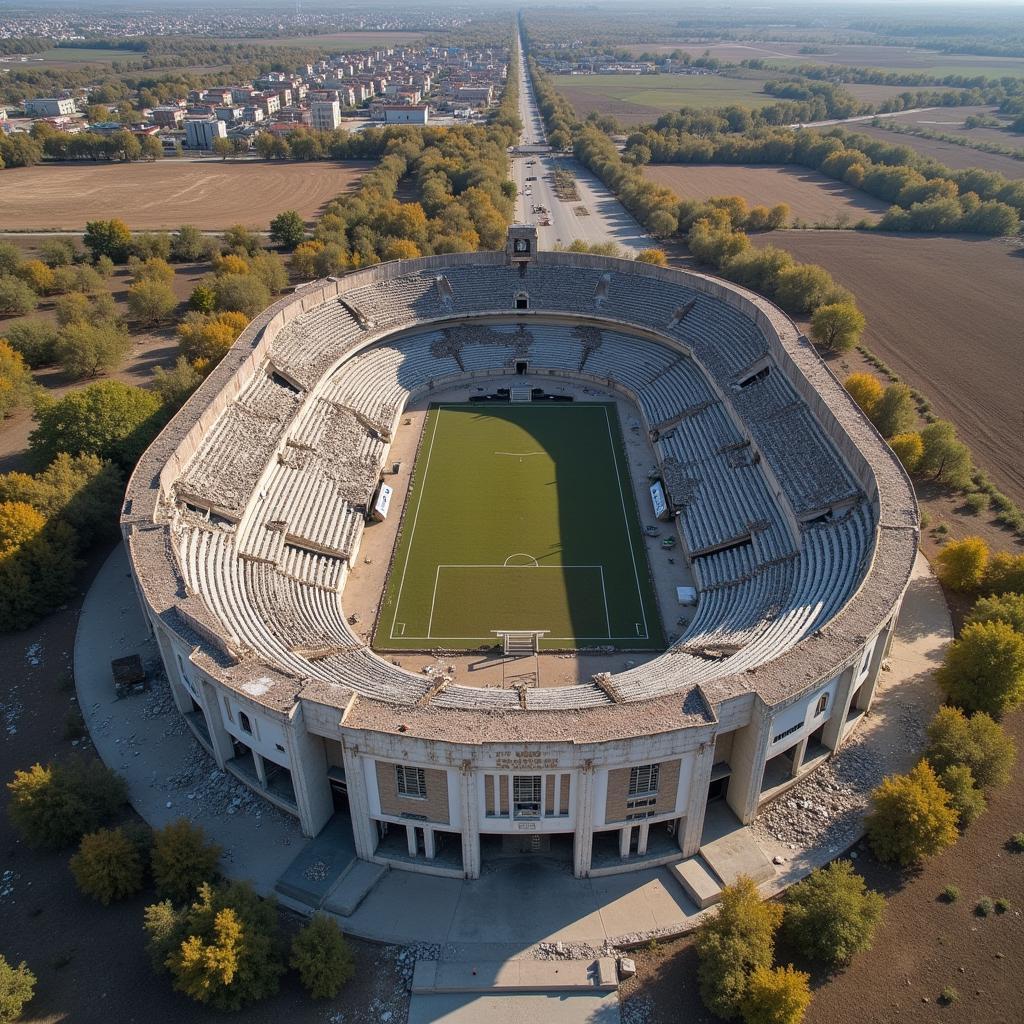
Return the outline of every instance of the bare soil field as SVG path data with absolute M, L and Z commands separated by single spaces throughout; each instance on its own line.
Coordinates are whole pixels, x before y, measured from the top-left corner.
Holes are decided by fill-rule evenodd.
M 740 195 L 752 205 L 773 205 L 785 202 L 791 207 L 793 220 L 811 223 L 834 220 L 838 217 L 846 217 L 852 223 L 865 218 L 875 223 L 887 209 L 887 204 L 872 198 L 863 192 L 812 170 L 792 165 L 683 165 L 653 164 L 644 167 L 644 175 L 650 180 L 670 188 L 680 197 L 702 200 L 714 195 Z
M 1012 1024 L 1020 1021 L 1020 952 L 1024 938 L 1024 855 L 1009 852 L 1004 844 L 1019 829 L 1024 811 L 1024 787 L 1013 783 L 994 793 L 988 811 L 972 825 L 956 845 L 927 864 L 918 874 L 903 875 L 878 863 L 862 844 L 854 864 L 869 886 L 887 895 L 887 907 L 872 949 L 857 956 L 848 968 L 830 977 L 779 944 L 776 960 L 810 971 L 813 1000 L 805 1024 L 925 1024 Z M 651 1007 L 641 1018 L 651 1024 L 675 1024 L 679 1021 L 719 1021 L 704 1009 L 697 989 L 697 957 L 690 939 L 635 951 L 638 974 L 621 989 L 627 1010 L 631 1002 Z M 983 918 L 975 915 L 974 907 L 984 897 L 1010 899 L 1010 911 Z M 1005 724 L 1019 745 L 1024 737 L 1024 716 L 1017 712 Z M 940 897 L 947 884 L 959 887 L 961 899 L 950 905 Z M 938 996 L 949 985 L 957 991 L 957 1000 L 943 1007 Z
M 205 229 L 223 229 L 237 223 L 264 230 L 276 214 L 292 208 L 311 221 L 326 203 L 352 187 L 374 163 L 367 161 L 294 163 L 290 162 L 177 160 L 173 158 L 152 163 L 113 164 L 71 163 L 7 169 L 0 179 L 0 223 L 5 230 L 82 229 L 88 220 L 121 217 L 134 229 L 172 229 L 189 222 Z
M 1007 241 L 961 236 L 907 235 L 838 231 L 778 231 L 753 237 L 756 245 L 772 244 L 789 250 L 798 260 L 824 265 L 839 283 L 853 290 L 868 322 L 864 344 L 932 402 L 936 415 L 953 420 L 981 466 L 990 472 L 1000 488 L 1020 503 L 1024 501 L 1024 425 L 1021 396 L 1021 325 L 1024 321 L 1024 250 Z
M 1002 154 L 990 153 L 945 141 L 904 134 L 873 126 L 868 121 L 848 126 L 851 130 L 893 145 L 906 145 L 922 155 L 956 169 L 978 168 L 999 173 L 1011 179 L 1024 178 L 1024 161 Z M 963 127 L 965 118 L 973 114 L 991 114 L 996 108 L 981 106 L 957 108 L 933 108 L 892 117 L 891 121 L 906 125 L 917 125 L 924 129 L 951 135 L 974 141 L 990 143 L 1024 150 L 1024 137 L 997 129 L 967 129 Z
M 247 38 L 239 37 L 223 40 L 228 43 L 316 49 L 322 49 L 325 53 L 358 50 L 382 46 L 398 46 L 415 42 L 423 38 L 424 32 L 402 31 L 351 31 L 313 35 Z

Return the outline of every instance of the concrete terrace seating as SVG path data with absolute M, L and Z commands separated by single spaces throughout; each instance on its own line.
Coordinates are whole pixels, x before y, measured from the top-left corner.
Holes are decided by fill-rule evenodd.
M 426 272 L 399 276 L 351 291 L 346 296 L 346 301 L 353 305 L 379 329 L 396 326 L 418 319 L 426 319 L 443 315 L 447 310 L 437 283 L 437 274 Z
M 189 462 L 177 483 L 179 497 L 234 517 L 239 516 L 287 426 L 300 408 L 300 394 L 277 383 L 265 373 L 259 373 L 218 418 L 200 448 Z
M 271 352 L 271 361 L 282 372 L 308 390 L 314 385 L 334 362 L 361 340 L 365 333 L 347 308 L 337 301 L 333 300 L 302 314 L 283 329 L 274 340 Z

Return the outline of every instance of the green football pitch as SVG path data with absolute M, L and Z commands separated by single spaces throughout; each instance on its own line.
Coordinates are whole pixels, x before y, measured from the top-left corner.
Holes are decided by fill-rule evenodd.
M 518 405 L 438 405 L 429 411 L 375 637 L 375 646 L 381 650 L 468 649 L 499 642 L 493 630 L 546 630 L 541 647 L 568 649 L 610 645 L 626 649 L 656 649 L 664 646 L 615 406 L 602 403 L 534 403 Z

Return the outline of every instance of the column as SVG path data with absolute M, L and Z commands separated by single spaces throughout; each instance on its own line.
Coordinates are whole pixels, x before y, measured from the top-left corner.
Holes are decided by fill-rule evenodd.
M 459 789 L 462 829 L 461 835 L 463 871 L 466 878 L 478 878 L 481 870 L 480 837 L 480 811 L 478 789 L 478 779 L 482 777 L 477 773 L 472 762 L 467 760 L 460 765 Z M 494 798 L 496 808 L 499 800 L 497 776 L 495 778 L 495 791 Z
M 428 860 L 432 860 L 436 857 L 435 840 L 435 833 L 433 829 L 425 826 L 423 830 L 424 836 L 424 842 L 425 856 Z
M 806 753 L 808 742 L 808 736 L 806 736 L 796 744 L 793 750 L 790 774 L 790 778 L 795 778 L 799 775 Z
M 418 852 L 418 847 L 416 833 L 416 827 L 411 825 L 406 825 L 407 850 L 410 857 L 416 857 Z
M 574 842 L 574 873 L 577 878 L 589 877 L 592 857 L 594 818 L 594 793 L 595 789 L 594 768 L 591 762 L 587 761 L 575 772 L 575 819 Z
M 715 737 L 710 737 L 695 751 L 687 804 L 685 810 L 685 817 L 677 826 L 677 839 L 682 853 L 686 856 L 692 856 L 697 853 L 702 843 L 703 828 L 715 751 Z
M 266 769 L 263 757 L 253 749 L 252 754 L 256 772 L 259 782 L 265 790 L 267 787 L 267 778 Z
M 755 817 L 759 803 L 768 746 L 770 739 L 770 722 L 762 702 L 756 696 L 749 725 L 735 733 L 730 763 L 733 770 L 727 795 L 727 802 L 742 824 L 749 824 Z
M 342 742 L 345 773 L 354 843 L 357 855 L 361 858 L 368 860 L 373 858 L 377 845 L 377 830 L 371 815 L 362 764 L 363 760 L 356 748 L 350 747 L 343 737 Z
M 619 834 L 620 858 L 624 860 L 628 859 L 630 855 L 630 845 L 633 826 L 629 825 L 624 827 L 619 830 Z
M 293 710 L 285 724 L 291 779 L 303 834 L 309 838 L 317 835 L 334 814 L 333 799 L 329 782 L 326 752 L 321 738 L 306 731 L 301 702 Z
M 227 761 L 234 757 L 233 739 L 224 727 L 220 699 L 220 690 L 204 679 L 198 681 L 201 696 L 213 754 L 219 768 L 223 770 Z
M 638 844 L 638 855 L 643 855 L 647 852 L 650 824 L 646 820 L 639 825 Z
M 843 742 L 845 725 L 849 712 L 851 698 L 853 693 L 857 670 L 859 663 L 859 658 L 856 663 L 848 667 L 841 675 L 832 702 L 832 713 L 825 724 L 822 737 L 822 743 L 834 752 L 838 750 Z

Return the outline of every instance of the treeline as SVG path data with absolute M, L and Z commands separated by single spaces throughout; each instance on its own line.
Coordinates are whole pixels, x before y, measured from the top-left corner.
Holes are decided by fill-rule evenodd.
M 996 173 L 973 169 L 955 171 L 923 158 L 908 147 L 891 145 L 868 136 L 833 129 L 823 132 L 785 130 L 757 131 L 755 125 L 745 129 L 746 120 L 725 111 L 711 114 L 685 110 L 658 120 L 661 127 L 642 129 L 629 137 L 625 154 L 635 163 L 727 163 L 732 164 L 793 163 L 813 169 L 860 189 L 878 199 L 894 204 L 878 226 L 882 230 L 959 231 L 993 235 L 1013 234 L 1019 230 L 1019 217 L 1024 211 L 1024 182 L 1009 180 Z
M 1024 148 L 1017 148 L 996 142 L 986 142 L 969 136 L 957 135 L 925 128 L 918 124 L 902 124 L 891 119 L 886 120 L 876 119 L 872 126 L 899 135 L 906 135 L 946 142 L 964 148 L 992 154 L 1006 156 L 1012 159 L 1024 160 Z M 965 122 L 965 128 L 984 127 L 1003 128 L 1002 121 L 995 124 L 972 124 L 970 116 Z M 1024 115 L 1020 119 L 1020 127 L 1013 130 L 1024 132 Z
M 973 98 L 958 105 L 974 105 L 980 103 L 998 103 L 1002 96 L 1024 94 L 1024 80 L 1010 76 L 1002 77 L 954 74 L 939 76 L 924 72 L 896 71 L 873 67 L 858 67 L 804 63 L 786 70 L 802 78 L 834 83 L 855 84 L 874 84 L 892 86 L 909 86 L 921 89 L 939 87 L 949 90 L 964 91 Z M 756 70 L 776 71 L 777 67 L 767 60 L 754 58 L 741 61 L 740 66 Z

